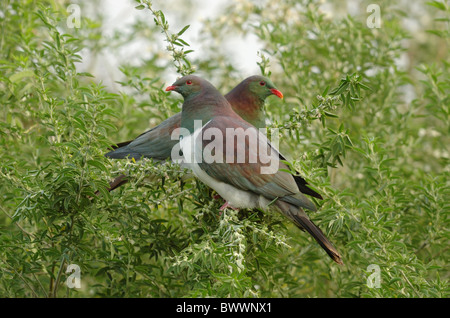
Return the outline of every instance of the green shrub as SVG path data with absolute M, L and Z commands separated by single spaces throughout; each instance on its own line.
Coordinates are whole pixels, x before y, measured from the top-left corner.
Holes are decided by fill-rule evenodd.
M 11 297 L 448 297 L 449 100 L 448 9 L 446 3 L 435 1 L 404 8 L 395 2 L 380 1 L 382 28 L 368 28 L 367 2 L 360 2 L 359 14 L 339 16 L 339 3 L 326 3 L 334 9 L 332 17 L 322 12 L 321 1 L 235 1 L 224 6 L 219 16 L 202 21 L 202 34 L 197 43 L 188 43 L 183 39 L 190 30 L 189 14 L 180 18 L 186 26 L 172 27 L 167 18 L 172 9 L 159 1 L 130 3 L 140 14 L 129 28 L 107 36 L 102 33 L 103 16 L 97 2 L 81 4 L 80 27 L 69 27 L 69 1 L 3 1 L 0 8 L 0 99 L 2 110 L 0 121 L 0 296 Z M 282 216 L 254 210 L 218 212 L 222 202 L 213 198 L 215 193 L 174 164 L 157 165 L 151 161 L 113 161 L 102 156 L 111 144 L 132 138 L 180 110 L 181 98 L 164 93 L 164 77 L 175 71 L 180 74 L 197 73 L 211 81 L 225 93 L 245 76 L 234 66 L 224 40 L 255 35 L 262 45 L 254 60 L 261 73 L 269 76 L 286 97 L 283 101 L 268 98 L 266 111 L 272 127 L 281 129 L 281 148 L 295 167 L 324 197 L 310 217 L 321 227 L 343 255 L 344 266 L 334 265 L 312 238 L 300 232 Z M 149 46 L 150 57 L 112 67 L 100 57 L 105 52 L 115 54 L 137 40 Z M 121 70 L 123 76 L 107 87 L 89 72 L 79 72 L 83 52 L 94 62 Z M 121 172 L 131 176 L 129 184 L 109 193 L 107 183 Z M 81 269 L 81 288 L 69 288 L 66 282 L 71 276 L 70 263 Z M 413 33 L 405 26 L 405 19 L 417 21 L 420 14 L 434 18 Z M 193 50 L 204 50 L 204 54 L 191 58 Z M 398 62 L 407 57 L 407 67 Z

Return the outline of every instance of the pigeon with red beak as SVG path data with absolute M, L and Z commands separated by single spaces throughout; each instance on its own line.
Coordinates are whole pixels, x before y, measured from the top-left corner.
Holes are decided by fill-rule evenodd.
M 281 160 L 282 156 L 270 143 L 265 135 L 235 112 L 230 104 L 211 83 L 197 76 L 191 75 L 180 78 L 165 90 L 174 91 L 182 95 L 184 99 L 181 118 L 181 126 L 184 131 L 180 139 L 180 147 L 183 153 L 184 159 L 183 165 L 190 169 L 197 178 L 216 191 L 232 208 L 259 208 L 266 211 L 274 209 L 280 212 L 293 222 L 300 229 L 308 232 L 337 264 L 343 264 L 340 254 L 319 228 L 310 220 L 304 209 L 315 211 L 316 207 L 302 192 L 295 179 L 289 171 L 289 167 Z

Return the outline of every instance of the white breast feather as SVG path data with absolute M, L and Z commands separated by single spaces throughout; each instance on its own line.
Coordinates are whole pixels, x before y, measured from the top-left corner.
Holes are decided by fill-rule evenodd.
M 212 188 L 233 207 L 238 208 L 254 208 L 256 207 L 265 208 L 270 201 L 265 198 L 264 197 L 248 191 L 241 190 L 229 184 L 220 181 L 210 176 L 200 168 L 199 163 L 202 157 L 202 145 L 200 141 L 193 145 L 194 140 L 200 140 L 198 137 L 202 129 L 197 129 L 194 133 L 183 138 L 180 142 L 180 146 L 182 150 L 184 159 L 183 167 L 184 166 L 191 169 L 195 176 L 207 185 Z

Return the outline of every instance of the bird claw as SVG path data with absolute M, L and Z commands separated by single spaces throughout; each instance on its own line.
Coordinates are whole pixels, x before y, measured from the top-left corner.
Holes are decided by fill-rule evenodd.
M 240 210 L 237 208 L 235 208 L 231 206 L 228 202 L 227 200 L 220 208 L 220 209 L 218 210 L 223 211 L 228 208 L 230 208 L 234 210 Z

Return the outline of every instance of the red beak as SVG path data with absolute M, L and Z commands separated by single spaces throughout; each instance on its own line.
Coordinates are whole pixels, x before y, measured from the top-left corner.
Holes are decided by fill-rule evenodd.
M 270 89 L 270 90 L 272 93 L 273 94 L 282 99 L 283 99 L 283 94 L 278 90 L 274 88 Z
M 166 91 L 170 91 L 175 90 L 176 86 L 172 85 L 170 86 L 169 86 L 164 90 Z

